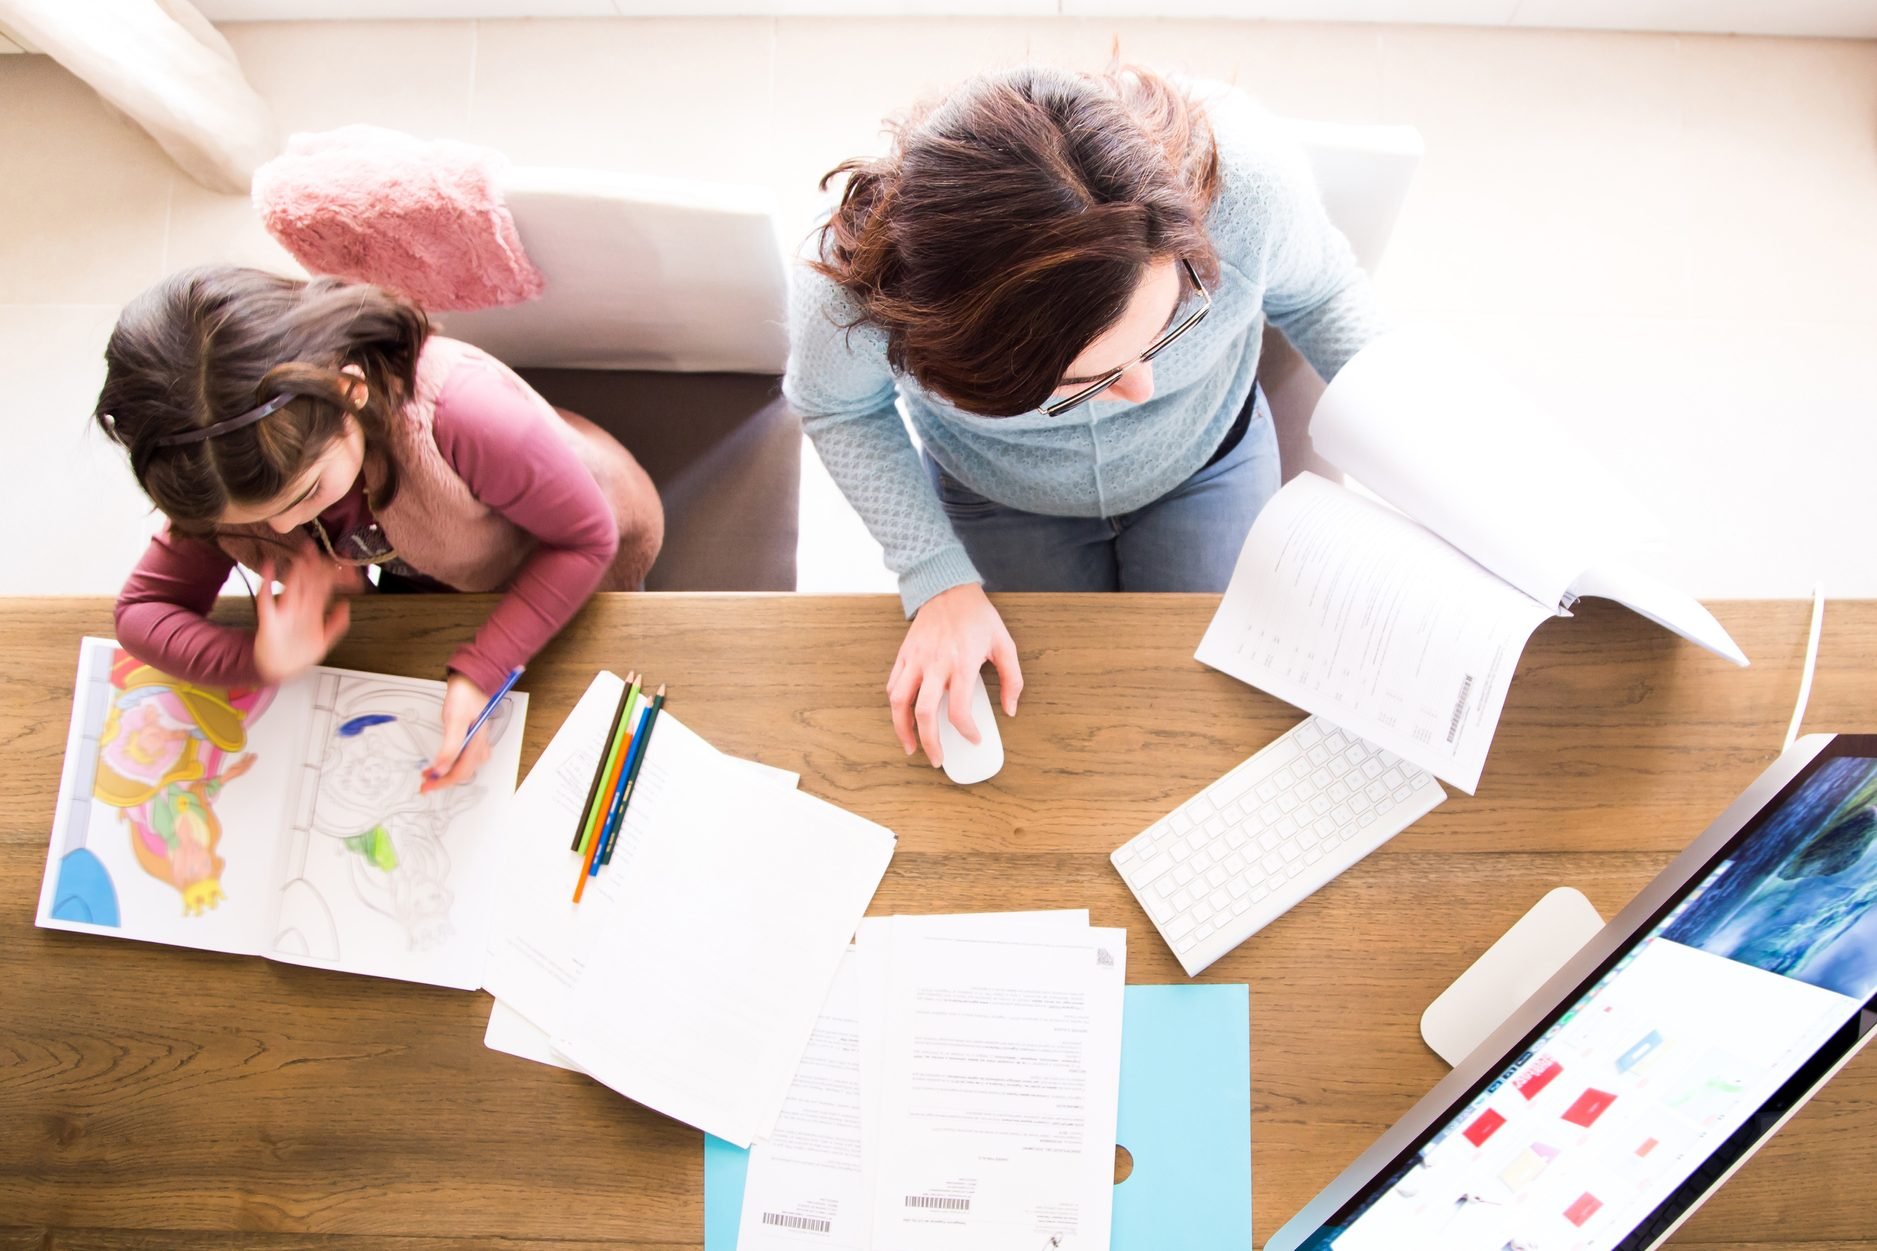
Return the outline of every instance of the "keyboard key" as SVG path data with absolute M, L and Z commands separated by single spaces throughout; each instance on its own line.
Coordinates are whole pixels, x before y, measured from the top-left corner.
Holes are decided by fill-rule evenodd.
M 1296 842 L 1286 842 L 1281 849 L 1280 855 L 1285 862 L 1294 862 L 1301 854 L 1301 846 Z
M 1305 863 L 1315 863 L 1323 857 L 1324 849 L 1321 844 L 1315 844 L 1305 851 L 1304 856 Z
M 1229 826 L 1226 818 L 1223 814 L 1210 817 L 1206 820 L 1203 828 L 1205 841 L 1210 841 L 1222 835 Z
M 1268 779 L 1256 787 L 1256 795 L 1259 801 L 1269 804 L 1278 794 L 1281 788 L 1273 781 Z
M 1349 798 L 1351 789 L 1343 782 L 1339 780 L 1328 786 L 1326 794 L 1333 804 L 1341 804 Z
M 1306 746 L 1321 741 L 1327 733 L 1322 724 L 1311 718 L 1301 723 L 1290 732 L 1295 742 L 1302 746 Z
M 1177 942 L 1191 932 L 1195 926 L 1195 918 L 1190 914 L 1183 913 L 1174 918 L 1172 922 L 1164 928 L 1163 932 L 1169 940 Z
M 1169 853 L 1177 860 L 1182 859 L 1190 855 L 1193 849 L 1193 844 L 1186 835 L 1175 838 Z
M 1228 847 L 1235 850 L 1244 847 L 1251 837 L 1251 833 L 1244 826 L 1238 826 L 1228 831 L 1225 842 Z
M 1277 803 L 1281 812 L 1287 814 L 1293 811 L 1299 805 L 1300 801 L 1294 794 L 1287 792 L 1280 795 Z
M 1138 866 L 1136 874 L 1131 880 L 1138 886 L 1142 886 L 1155 880 L 1173 867 L 1173 858 L 1164 854 L 1160 854 Z
M 1284 862 L 1281 854 L 1274 852 L 1265 856 L 1260 864 L 1266 873 L 1275 873 L 1282 868 Z
M 1317 769 L 1311 776 L 1309 780 L 1313 788 L 1318 791 L 1326 789 L 1334 779 L 1327 769 Z
M 1319 817 L 1327 813 L 1334 805 L 1325 795 L 1317 795 L 1311 799 L 1309 807 L 1312 812 Z
M 1312 765 L 1319 766 L 1326 765 L 1332 757 L 1332 753 L 1324 746 L 1319 745 L 1311 748 L 1305 753 L 1307 758 Z
M 1346 826 L 1354 822 L 1355 814 L 1353 810 L 1347 803 L 1336 805 L 1329 816 L 1339 826 Z
M 1173 879 L 1179 886 L 1185 886 L 1195 878 L 1196 874 L 1190 863 L 1181 863 L 1173 872 Z
M 1241 898 L 1250 892 L 1251 887 L 1241 876 L 1232 880 L 1228 888 L 1230 895 L 1235 898 Z
M 1201 923 L 1194 930 L 1190 936 L 1189 941 L 1195 945 L 1203 941 L 1214 932 L 1214 926 L 1209 923 Z
M 1171 901 L 1175 907 L 1183 911 L 1189 907 L 1194 902 L 1194 895 L 1189 888 L 1182 886 L 1171 896 Z
M 1226 889 L 1218 889 L 1207 900 L 1208 905 L 1215 913 L 1227 907 L 1233 898 Z
M 1175 811 L 1168 820 L 1167 824 L 1174 833 L 1185 833 L 1193 827 L 1193 818 L 1187 809 L 1183 808 Z
M 1374 805 L 1365 793 L 1357 792 L 1350 797 L 1349 805 L 1356 813 L 1361 814 L 1367 813 Z
M 1152 884 L 1152 894 L 1157 897 L 1162 898 L 1170 897 L 1179 886 L 1171 873 L 1162 876 Z
M 1267 852 L 1276 850 L 1285 838 L 1283 832 L 1277 829 L 1270 829 L 1260 835 L 1257 845 L 1259 849 Z
M 1383 766 L 1375 756 L 1371 756 L 1362 763 L 1361 770 L 1365 777 L 1372 779 L 1378 778 L 1383 771 Z
M 1226 858 L 1224 865 L 1227 871 L 1232 874 L 1242 874 L 1248 865 L 1244 857 L 1235 851 Z
M 1392 767 L 1383 772 L 1382 782 L 1392 790 L 1402 787 L 1408 781 L 1400 769 Z
M 1205 879 L 1208 884 L 1215 888 L 1221 887 L 1227 879 L 1228 875 L 1223 867 L 1215 865 L 1206 872 Z
M 1251 897 L 1237 899 L 1231 906 L 1231 911 L 1234 916 L 1242 915 L 1249 910 L 1254 902 Z

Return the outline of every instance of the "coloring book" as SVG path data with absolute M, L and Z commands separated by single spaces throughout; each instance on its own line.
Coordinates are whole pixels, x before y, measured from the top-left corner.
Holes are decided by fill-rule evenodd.
M 504 698 L 482 730 L 492 754 L 472 782 L 422 796 L 418 786 L 440 743 L 444 683 L 321 667 L 277 688 L 229 688 L 176 680 L 138 662 L 110 640 L 85 638 L 37 922 L 40 926 L 272 958 L 309 966 L 472 989 L 480 984 L 491 890 L 504 855 L 500 842 L 516 776 L 527 696 L 514 692 Z

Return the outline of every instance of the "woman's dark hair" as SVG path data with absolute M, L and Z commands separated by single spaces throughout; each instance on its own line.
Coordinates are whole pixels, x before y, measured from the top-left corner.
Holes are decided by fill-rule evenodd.
M 229 265 L 179 271 L 138 296 L 123 310 L 106 347 L 107 374 L 93 416 L 105 433 L 128 451 L 133 473 L 157 507 L 185 532 L 209 534 L 230 504 L 259 504 L 275 499 L 343 432 L 346 415 L 360 423 L 368 450 L 384 451 L 389 420 L 414 391 L 417 358 L 430 329 L 423 311 L 379 287 L 324 278 L 302 281 Z M 239 416 L 282 394 L 294 397 L 284 408 L 250 425 L 197 441 L 159 446 L 159 441 Z M 384 477 L 374 493 L 373 506 L 385 505 L 396 491 L 396 465 L 381 455 Z M 341 371 L 349 365 L 363 375 L 365 395 L 355 399 L 356 377 Z
M 988 416 L 1016 415 L 1042 405 L 1086 346 L 1120 319 L 1150 262 L 1177 258 L 1190 261 L 1206 282 L 1217 278 L 1217 257 L 1203 224 L 1219 185 L 1216 147 L 1201 107 L 1151 71 L 1115 65 L 1099 75 L 1026 67 L 971 79 L 942 102 L 897 124 L 888 156 L 841 163 L 822 180 L 824 190 L 841 174 L 847 178 L 839 205 L 821 229 L 819 270 L 848 290 L 863 311 L 859 321 L 884 329 L 890 365 L 967 411 Z

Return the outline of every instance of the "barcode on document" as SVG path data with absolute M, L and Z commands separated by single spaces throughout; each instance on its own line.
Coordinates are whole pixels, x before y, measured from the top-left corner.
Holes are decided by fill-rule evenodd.
M 919 1195 L 904 1196 L 904 1205 L 910 1208 L 917 1208 L 956 1211 L 969 1211 L 971 1199 L 958 1197 Z
M 1449 729 L 1445 742 L 1453 743 L 1462 720 L 1470 690 L 1474 680 L 1472 674 L 1466 674 L 1464 678 L 1451 716 Z
M 762 1224 L 826 1234 L 831 1231 L 831 1222 L 825 1219 L 806 1217 L 783 1213 L 765 1212 L 761 1215 Z

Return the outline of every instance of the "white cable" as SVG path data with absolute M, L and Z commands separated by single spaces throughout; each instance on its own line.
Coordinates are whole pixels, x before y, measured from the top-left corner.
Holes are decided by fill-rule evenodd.
M 1815 584 L 1813 594 L 1813 605 L 1807 646 L 1796 703 L 1785 739 L 1782 751 L 1790 750 L 1796 740 L 1808 701 L 1814 675 L 1821 632 L 1824 603 L 1822 584 Z

